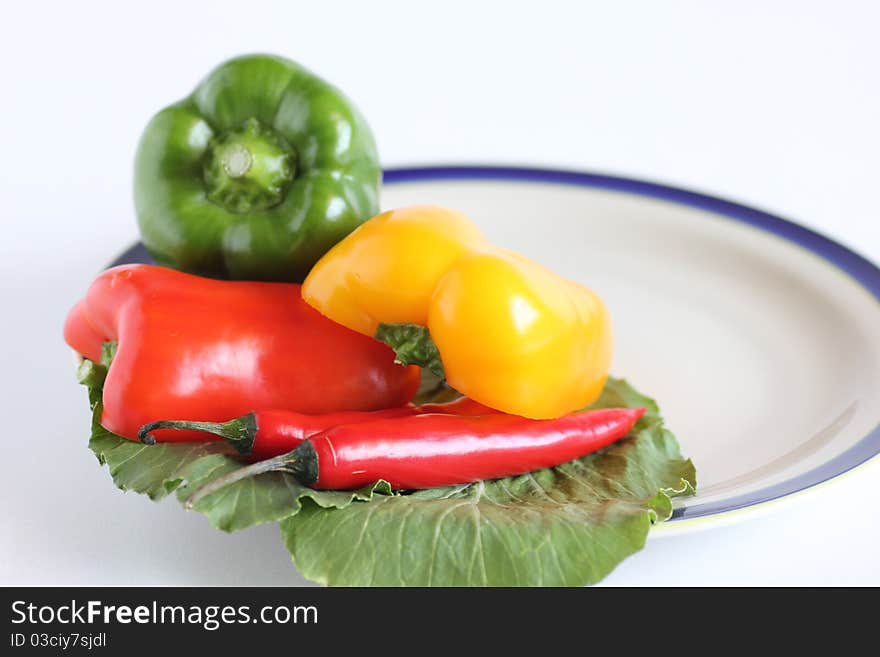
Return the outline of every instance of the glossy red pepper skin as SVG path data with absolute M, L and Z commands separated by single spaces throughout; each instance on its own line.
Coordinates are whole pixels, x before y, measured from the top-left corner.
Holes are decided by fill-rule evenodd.
M 578 412 L 550 420 L 533 420 L 514 415 L 498 414 L 473 417 L 435 414 L 380 420 L 360 424 L 339 426 L 311 437 L 296 447 L 302 461 L 309 461 L 307 444 L 314 450 L 318 468 L 310 468 L 308 463 L 299 466 L 303 483 L 318 489 L 346 490 L 359 488 L 381 479 L 388 481 L 395 490 L 423 489 L 516 475 L 558 465 L 598 450 L 625 436 L 646 409 L 613 408 Z M 313 482 L 307 480 L 309 474 L 317 475 Z
M 371 411 L 347 411 L 312 415 L 283 410 L 270 410 L 253 412 L 223 423 L 182 420 L 160 420 L 143 425 L 138 432 L 138 439 L 146 444 L 168 441 L 169 429 L 191 432 L 198 432 L 201 440 L 214 436 L 221 438 L 251 460 L 261 460 L 289 452 L 310 436 L 342 424 L 354 424 L 383 419 L 414 415 L 416 407 L 408 405 L 401 407 Z M 154 432 L 160 432 L 163 437 L 157 440 Z
M 178 417 L 220 423 L 259 408 L 285 409 L 308 414 L 371 410 L 403 406 L 413 398 L 419 384 L 419 368 L 395 365 L 393 352 L 381 343 L 328 320 L 303 302 L 297 284 L 214 280 L 150 265 L 125 265 L 102 272 L 68 316 L 64 331 L 66 342 L 82 356 L 99 361 L 102 342 L 114 340 L 119 343 L 104 385 L 102 425 L 112 432 L 135 440 L 140 426 L 158 418 Z M 164 441 L 205 440 L 199 432 L 162 430 L 157 437 Z
M 412 408 L 404 406 L 396 408 L 362 412 L 343 412 L 314 415 L 299 414 L 286 411 L 268 411 L 255 413 L 257 432 L 249 455 L 256 460 L 268 458 L 290 451 L 307 438 L 342 424 L 355 424 L 412 415 Z
M 160 420 L 143 425 L 138 432 L 138 439 L 147 444 L 166 441 L 169 434 L 168 429 L 200 432 L 203 440 L 208 435 L 222 438 L 242 454 L 256 461 L 287 453 L 311 436 L 337 426 L 426 413 L 436 413 L 472 416 L 498 412 L 474 401 L 464 397 L 450 402 L 417 406 L 410 404 L 405 406 L 374 411 L 350 411 L 312 415 L 283 410 L 270 410 L 253 412 L 223 423 L 182 420 Z M 154 433 L 158 431 L 163 435 L 158 441 Z
M 381 479 L 388 481 L 395 490 L 412 490 L 467 483 L 521 474 L 562 464 L 605 447 L 628 434 L 646 409 L 613 408 L 582 411 L 551 420 L 534 420 L 507 414 L 472 416 L 448 414 L 420 414 L 338 426 L 314 435 L 302 441 L 290 452 L 251 464 L 214 480 L 197 490 L 185 503 L 190 509 L 202 498 L 241 479 L 275 471 L 292 474 L 303 484 L 318 489 L 345 490 L 361 488 Z

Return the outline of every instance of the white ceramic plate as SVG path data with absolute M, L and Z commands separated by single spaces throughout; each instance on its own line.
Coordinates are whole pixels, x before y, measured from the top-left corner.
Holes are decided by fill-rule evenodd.
M 386 171 L 383 207 L 430 202 L 457 208 L 472 217 L 493 241 L 525 254 L 597 291 L 608 303 L 614 322 L 615 354 L 612 372 L 658 400 L 667 422 L 698 469 L 698 496 L 678 500 L 670 527 L 755 506 L 811 488 L 867 461 L 880 452 L 880 269 L 844 247 L 805 228 L 751 208 L 688 191 L 634 180 L 565 171 L 488 167 L 435 167 Z M 144 261 L 145 253 L 135 247 L 117 261 Z

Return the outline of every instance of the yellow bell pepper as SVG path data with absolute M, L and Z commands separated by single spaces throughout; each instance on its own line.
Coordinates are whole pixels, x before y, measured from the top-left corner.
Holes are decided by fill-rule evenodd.
M 607 378 L 611 357 L 611 328 L 609 315 L 600 298 L 583 286 L 559 276 L 523 256 L 490 244 L 468 218 L 459 212 L 435 206 L 412 206 L 385 212 L 369 220 L 323 255 L 301 286 L 304 299 L 324 315 L 358 332 L 374 336 L 380 323 L 413 323 L 426 326 L 438 349 L 449 385 L 464 394 L 499 411 L 540 419 L 555 418 L 588 405 L 598 397 Z

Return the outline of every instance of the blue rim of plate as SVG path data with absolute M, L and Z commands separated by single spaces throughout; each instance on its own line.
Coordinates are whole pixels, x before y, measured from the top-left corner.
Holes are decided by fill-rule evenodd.
M 385 169 L 384 184 L 457 180 L 485 180 L 557 184 L 615 191 L 658 199 L 696 208 L 761 229 L 806 249 L 847 274 L 880 303 L 880 269 L 870 261 L 829 238 L 796 223 L 754 208 L 716 197 L 671 186 L 630 178 L 567 170 L 508 166 L 446 165 L 440 166 L 406 167 Z M 855 444 L 831 460 L 807 472 L 770 486 L 745 494 L 713 502 L 684 504 L 674 510 L 671 520 L 688 520 L 725 513 L 769 502 L 806 490 L 843 474 L 880 454 L 880 420 L 878 425 Z M 139 243 L 119 256 L 113 264 L 148 261 L 150 257 Z

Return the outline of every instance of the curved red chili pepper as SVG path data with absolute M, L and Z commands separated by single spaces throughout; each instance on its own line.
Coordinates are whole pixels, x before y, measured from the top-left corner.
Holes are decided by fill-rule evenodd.
M 137 434 L 140 441 L 146 444 L 155 444 L 158 440 L 150 433 L 157 430 L 170 429 L 203 432 L 222 438 L 240 453 L 260 460 L 287 453 L 309 437 L 341 424 L 355 424 L 382 419 L 413 415 L 417 410 L 412 405 L 373 411 L 353 411 L 311 415 L 282 410 L 272 410 L 253 412 L 223 423 L 171 420 L 155 421 L 142 426 Z
M 320 489 L 354 489 L 384 478 L 394 489 L 422 489 L 515 475 L 561 464 L 599 449 L 626 435 L 646 409 L 603 409 L 572 414 L 552 420 L 532 420 L 513 415 L 499 414 L 471 417 L 447 415 L 424 415 L 336 427 L 312 437 L 296 448 L 300 453 L 300 470 L 306 473 L 315 470 L 314 480 L 302 482 Z M 311 446 L 314 456 L 308 456 L 308 449 L 301 449 L 306 443 Z
M 533 420 L 514 415 L 498 414 L 473 417 L 435 414 L 393 418 L 336 427 L 314 435 L 303 441 L 289 453 L 248 466 L 217 479 L 196 492 L 188 502 L 190 506 L 202 497 L 240 479 L 270 471 L 281 471 L 293 474 L 304 484 L 319 489 L 356 489 L 381 479 L 388 481 L 394 489 L 419 489 L 458 484 L 515 475 L 562 464 L 600 449 L 625 436 L 646 409 L 615 408 L 584 411 L 551 420 Z
M 283 410 L 269 410 L 253 412 L 223 423 L 185 420 L 160 420 L 143 425 L 138 432 L 138 438 L 146 444 L 154 444 L 158 439 L 151 432 L 170 429 L 207 433 L 224 439 L 240 453 L 260 460 L 287 453 L 308 437 L 337 426 L 362 423 L 375 420 L 429 413 L 467 415 L 480 415 L 498 412 L 466 397 L 450 402 L 417 406 L 411 405 L 374 411 L 352 411 L 312 415 Z M 167 442 L 168 432 L 163 432 L 157 442 Z

